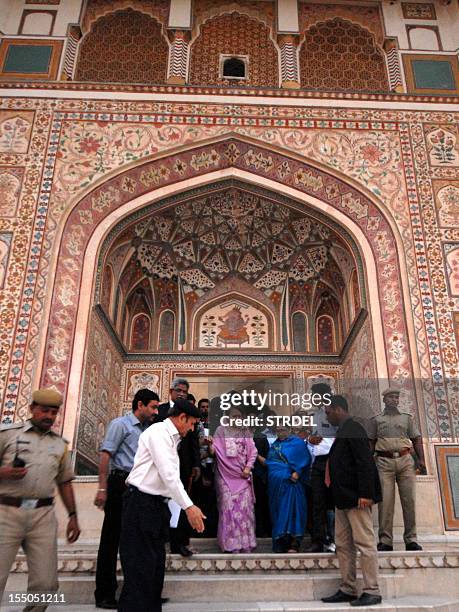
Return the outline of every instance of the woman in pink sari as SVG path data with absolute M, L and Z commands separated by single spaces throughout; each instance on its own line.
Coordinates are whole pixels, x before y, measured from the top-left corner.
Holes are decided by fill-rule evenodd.
M 254 505 L 255 501 L 251 476 L 251 470 L 257 457 L 257 449 L 249 432 L 240 427 L 219 426 L 216 431 L 212 442 L 211 451 L 215 454 L 216 460 L 215 482 L 219 515 L 217 540 L 222 551 L 233 553 L 247 553 L 256 547 Z M 231 418 L 242 418 L 241 412 L 233 406 L 228 413 Z

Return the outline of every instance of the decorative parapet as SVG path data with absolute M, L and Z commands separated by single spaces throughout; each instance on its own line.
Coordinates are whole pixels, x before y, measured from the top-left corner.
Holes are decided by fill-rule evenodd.
M 167 81 L 169 84 L 182 85 L 186 83 L 187 79 L 189 49 L 190 35 L 188 31 L 178 30 L 170 30 L 169 35 L 171 42 L 169 55 L 168 76 Z
M 237 554 L 229 556 L 218 554 L 195 554 L 192 559 L 184 558 L 178 555 L 167 555 L 166 568 L 168 573 L 181 574 L 195 572 L 210 574 L 261 572 L 273 573 L 298 571 L 321 572 L 325 570 L 338 571 L 339 567 L 337 556 L 333 554 L 325 554 L 317 555 L 300 553 L 287 555 L 275 554 Z M 379 569 L 391 572 L 398 570 L 409 571 L 407 570 L 426 569 L 459 568 L 459 551 L 444 552 L 440 550 L 436 551 L 378 553 Z M 81 550 L 75 553 L 61 552 L 58 559 L 58 572 L 68 574 L 94 574 L 96 569 L 97 554 L 95 550 L 86 553 Z M 24 573 L 28 571 L 25 557 L 22 553 L 17 558 L 12 568 L 12 573 Z
M 63 67 L 63 71 L 61 76 L 61 80 L 73 80 L 73 77 L 78 46 L 78 43 L 82 37 L 82 32 L 80 26 L 77 24 L 69 24 L 67 34 L 67 41 L 64 58 Z
M 384 48 L 386 55 L 387 66 L 388 70 L 389 82 L 391 91 L 399 93 L 404 93 L 403 81 L 400 61 L 397 40 L 392 38 L 386 38 L 384 42 Z
M 278 42 L 281 53 L 281 87 L 287 89 L 295 89 L 300 88 L 299 63 L 298 50 L 297 50 L 299 39 L 296 35 L 289 34 L 287 35 L 278 35 Z

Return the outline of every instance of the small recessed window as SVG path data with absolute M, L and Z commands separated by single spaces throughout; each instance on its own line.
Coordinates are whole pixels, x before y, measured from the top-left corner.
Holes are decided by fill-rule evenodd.
M 222 71 L 222 78 L 245 79 L 246 77 L 246 59 L 239 57 L 227 57 L 223 58 Z

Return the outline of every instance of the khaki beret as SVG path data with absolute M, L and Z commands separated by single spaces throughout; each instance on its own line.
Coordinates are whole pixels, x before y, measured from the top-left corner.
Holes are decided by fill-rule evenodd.
M 60 393 L 52 389 L 41 389 L 33 392 L 31 401 L 42 406 L 56 407 L 60 407 L 63 402 L 63 398 Z
M 391 394 L 395 394 L 400 395 L 401 391 L 399 388 L 391 387 L 387 388 L 382 391 L 382 397 L 384 397 L 387 395 Z

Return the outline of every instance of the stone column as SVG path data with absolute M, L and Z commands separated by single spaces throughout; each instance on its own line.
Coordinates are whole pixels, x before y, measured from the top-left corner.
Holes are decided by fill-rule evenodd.
M 299 67 L 298 46 L 299 36 L 291 34 L 278 35 L 278 42 L 281 52 L 281 87 L 284 88 L 293 89 L 300 88 L 300 74 Z
M 69 24 L 67 34 L 67 41 L 65 51 L 63 66 L 63 71 L 61 75 L 61 80 L 73 80 L 76 56 L 77 55 L 78 43 L 82 37 L 82 32 L 80 26 L 77 24 Z
M 169 35 L 171 42 L 169 59 L 167 83 L 182 85 L 186 83 L 187 78 L 189 47 L 190 36 L 189 32 L 181 30 L 170 30 Z
M 390 90 L 398 93 L 403 93 L 404 91 L 401 67 L 399 57 L 397 40 L 393 38 L 386 38 L 384 42 L 384 48 L 386 55 L 386 59 L 388 70 Z

